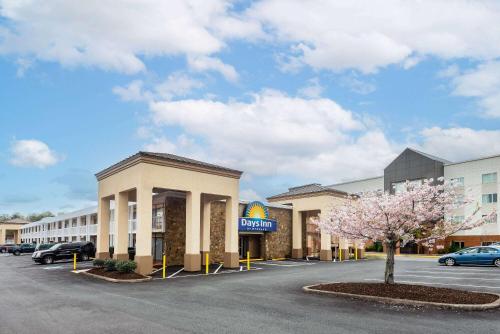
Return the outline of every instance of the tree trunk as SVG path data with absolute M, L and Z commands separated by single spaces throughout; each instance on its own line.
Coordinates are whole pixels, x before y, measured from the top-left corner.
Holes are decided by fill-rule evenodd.
M 394 284 L 394 259 L 396 248 L 397 242 L 393 241 L 391 241 L 386 243 L 386 259 L 385 276 L 384 278 L 385 284 Z

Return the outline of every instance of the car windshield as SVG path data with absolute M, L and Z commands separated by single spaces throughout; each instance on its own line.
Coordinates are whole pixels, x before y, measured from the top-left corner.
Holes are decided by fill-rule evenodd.
M 56 244 L 51 247 L 49 249 L 53 251 L 54 250 L 56 250 L 60 248 L 61 244 Z

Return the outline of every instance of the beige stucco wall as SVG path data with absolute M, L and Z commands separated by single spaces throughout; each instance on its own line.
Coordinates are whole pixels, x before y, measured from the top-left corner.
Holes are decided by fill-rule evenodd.
M 99 220 L 97 250 L 98 254 L 105 255 L 108 249 L 107 238 L 109 231 L 109 224 L 107 224 L 109 213 L 109 198 L 117 198 L 120 192 L 129 191 L 129 201 L 137 201 L 136 259 L 138 260 L 138 269 L 142 274 L 150 270 L 140 263 L 143 256 L 147 262 L 151 256 L 152 214 L 152 195 L 153 187 L 186 192 L 186 231 L 185 254 L 185 266 L 196 268 L 200 257 L 201 229 L 200 223 L 202 210 L 201 205 L 201 194 L 207 194 L 219 196 L 227 200 L 226 216 L 230 222 L 225 229 L 225 251 L 229 258 L 225 259 L 225 264 L 237 261 L 238 245 L 238 227 L 237 223 L 238 213 L 239 177 L 232 177 L 224 173 L 200 171 L 188 166 L 174 167 L 164 165 L 159 163 L 140 162 L 116 172 L 99 180 L 98 187 L 99 206 L 98 211 Z M 118 242 L 124 242 L 125 238 L 121 238 Z
M 15 239 L 15 243 L 18 244 L 21 242 L 21 235 L 20 231 L 24 224 L 1 223 L 0 223 L 0 244 L 5 244 L 7 232 L 13 232 Z
M 293 247 L 296 257 L 301 257 L 303 250 L 303 231 L 302 212 L 311 211 L 319 211 L 320 215 L 325 213 L 337 205 L 341 205 L 345 200 L 343 196 L 331 194 L 323 194 L 319 195 L 311 194 L 307 194 L 302 197 L 297 196 L 289 198 L 279 199 L 271 199 L 270 202 L 273 203 L 285 205 L 292 205 L 293 209 L 292 217 L 293 231 Z M 324 257 L 331 258 L 331 244 L 332 236 L 323 232 L 321 234 L 321 250 Z M 347 249 L 350 241 L 341 239 L 339 243 L 340 248 Z

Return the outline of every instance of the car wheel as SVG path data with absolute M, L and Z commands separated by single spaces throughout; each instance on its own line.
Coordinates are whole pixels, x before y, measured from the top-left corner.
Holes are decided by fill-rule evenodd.
M 494 265 L 500 268 L 500 258 L 497 258 L 496 260 L 495 258 Z
M 457 263 L 456 262 L 453 258 L 448 258 L 445 260 L 445 264 L 448 266 L 453 266 Z
M 54 258 L 51 256 L 45 256 L 43 259 L 43 263 L 46 264 L 52 264 L 54 262 Z
M 81 260 L 84 261 L 88 261 L 89 259 L 89 258 L 88 254 L 84 253 L 82 254 L 81 255 Z
M 17 256 L 19 256 L 21 253 L 19 251 L 15 251 L 13 254 Z

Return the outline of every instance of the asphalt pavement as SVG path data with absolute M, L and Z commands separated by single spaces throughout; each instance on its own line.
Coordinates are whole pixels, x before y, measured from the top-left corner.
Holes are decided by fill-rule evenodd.
M 300 288 L 315 283 L 341 281 L 377 281 L 383 278 L 384 260 L 374 260 L 328 263 L 313 261 L 273 261 L 253 263 L 249 272 L 243 264 L 241 270 L 215 272 L 217 266 L 211 267 L 211 275 L 177 275 L 165 280 L 157 279 L 144 283 L 129 284 L 105 282 L 71 272 L 72 262 L 58 263 L 48 266 L 33 264 L 29 256 L 2 256 L 0 262 L 0 334 L 37 333 L 114 333 L 253 333 L 390 333 L 496 333 L 500 327 L 500 310 L 473 312 L 394 306 L 348 299 L 306 294 Z M 434 259 L 398 258 L 396 262 L 396 281 L 443 286 L 476 291 L 500 292 L 500 269 L 493 267 L 439 267 Z M 78 263 L 79 270 L 91 265 L 87 263 Z

